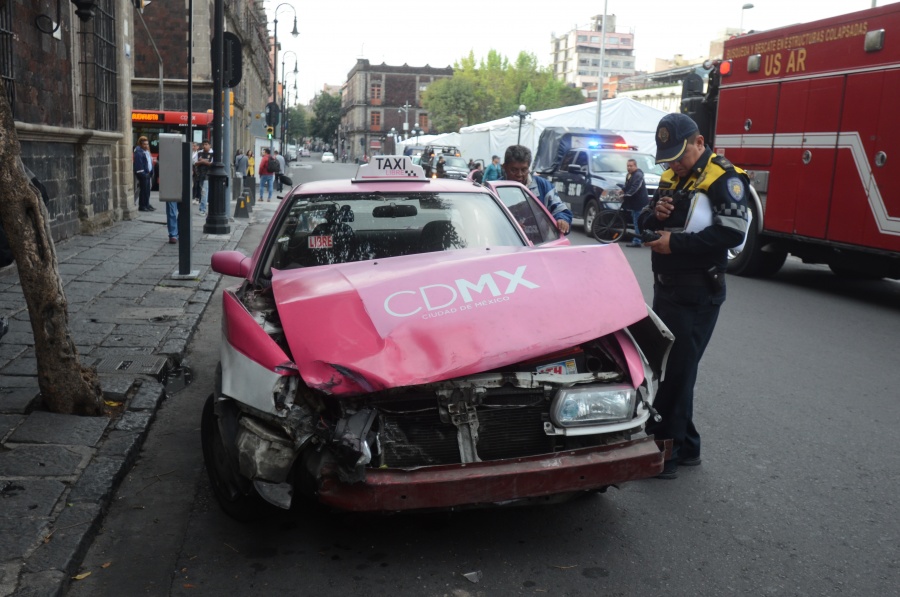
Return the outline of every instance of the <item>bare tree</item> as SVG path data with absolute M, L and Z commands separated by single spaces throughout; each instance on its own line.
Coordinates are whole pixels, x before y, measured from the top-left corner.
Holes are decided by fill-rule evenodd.
M 102 394 L 96 372 L 81 365 L 75 345 L 68 328 L 68 306 L 58 268 L 56 252 L 49 228 L 46 208 L 36 187 L 30 182 L 21 159 L 21 150 L 4 84 L 0 83 L 0 222 L 6 231 L 15 260 L 34 335 L 39 387 L 45 407 L 52 412 L 95 416 L 102 412 Z

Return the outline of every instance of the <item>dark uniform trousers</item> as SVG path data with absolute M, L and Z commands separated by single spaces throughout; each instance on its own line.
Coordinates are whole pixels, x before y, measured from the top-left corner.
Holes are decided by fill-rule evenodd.
M 663 418 L 659 423 L 648 424 L 646 433 L 673 440 L 672 460 L 692 458 L 700 456 L 700 437 L 693 423 L 693 394 L 699 363 L 713 333 L 721 305 L 725 299 L 725 288 L 714 289 L 709 285 L 692 280 L 687 284 L 679 284 L 677 278 L 664 285 L 657 279 L 654 288 L 653 309 L 675 336 L 675 340 L 668 357 L 664 379 L 661 383 L 653 406 Z

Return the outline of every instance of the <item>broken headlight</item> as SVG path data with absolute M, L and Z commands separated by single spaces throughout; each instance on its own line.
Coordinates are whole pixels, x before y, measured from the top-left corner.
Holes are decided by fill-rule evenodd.
M 614 385 L 612 386 L 586 386 L 565 388 L 560 390 L 554 399 L 551 411 L 551 419 L 557 426 L 562 427 L 621 422 L 630 420 L 634 413 L 636 394 L 635 389 L 627 385 Z

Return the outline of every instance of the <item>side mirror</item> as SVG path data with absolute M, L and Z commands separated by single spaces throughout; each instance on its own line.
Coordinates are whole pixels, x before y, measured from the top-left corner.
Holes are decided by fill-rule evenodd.
M 232 277 L 243 278 L 247 278 L 250 273 L 250 258 L 238 251 L 220 251 L 213 254 L 211 258 L 211 268 L 217 273 Z
M 581 174 L 585 173 L 585 167 L 574 164 L 569 164 L 566 170 L 570 173 L 577 174 Z

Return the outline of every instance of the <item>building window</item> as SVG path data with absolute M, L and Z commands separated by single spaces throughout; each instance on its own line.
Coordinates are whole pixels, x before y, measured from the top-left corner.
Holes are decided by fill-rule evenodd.
M 607 43 L 613 45 L 618 45 L 619 43 L 619 38 L 615 37 L 607 37 Z
M 81 29 L 83 81 L 84 128 L 102 130 L 116 130 L 118 122 L 116 55 L 117 57 L 114 5 L 115 0 L 100 0 L 97 4 L 94 17 L 86 22 L 80 23 Z
M 577 37 L 577 41 L 580 42 L 587 42 L 587 36 L 585 35 L 578 35 Z
M 370 124 L 372 128 L 379 127 L 380 129 L 381 121 L 381 112 L 372 112 L 370 119 Z
M 598 67 L 600 66 L 600 62 L 599 59 L 592 59 L 590 65 L 594 67 Z
M 13 55 L 12 51 L 13 45 L 12 19 L 11 12 L 12 2 L 3 2 L 0 6 L 0 75 L 6 90 L 8 100 L 14 117 L 16 113 L 15 94 L 15 83 L 13 67 Z
M 418 117 L 418 126 L 424 130 L 428 130 L 428 115 L 424 113 L 419 113 L 417 119 Z
M 382 100 L 382 86 L 381 82 L 372 82 L 370 88 L 370 98 L 373 100 Z
M 594 43 L 599 43 L 600 41 L 600 36 L 591 36 L 591 42 Z

